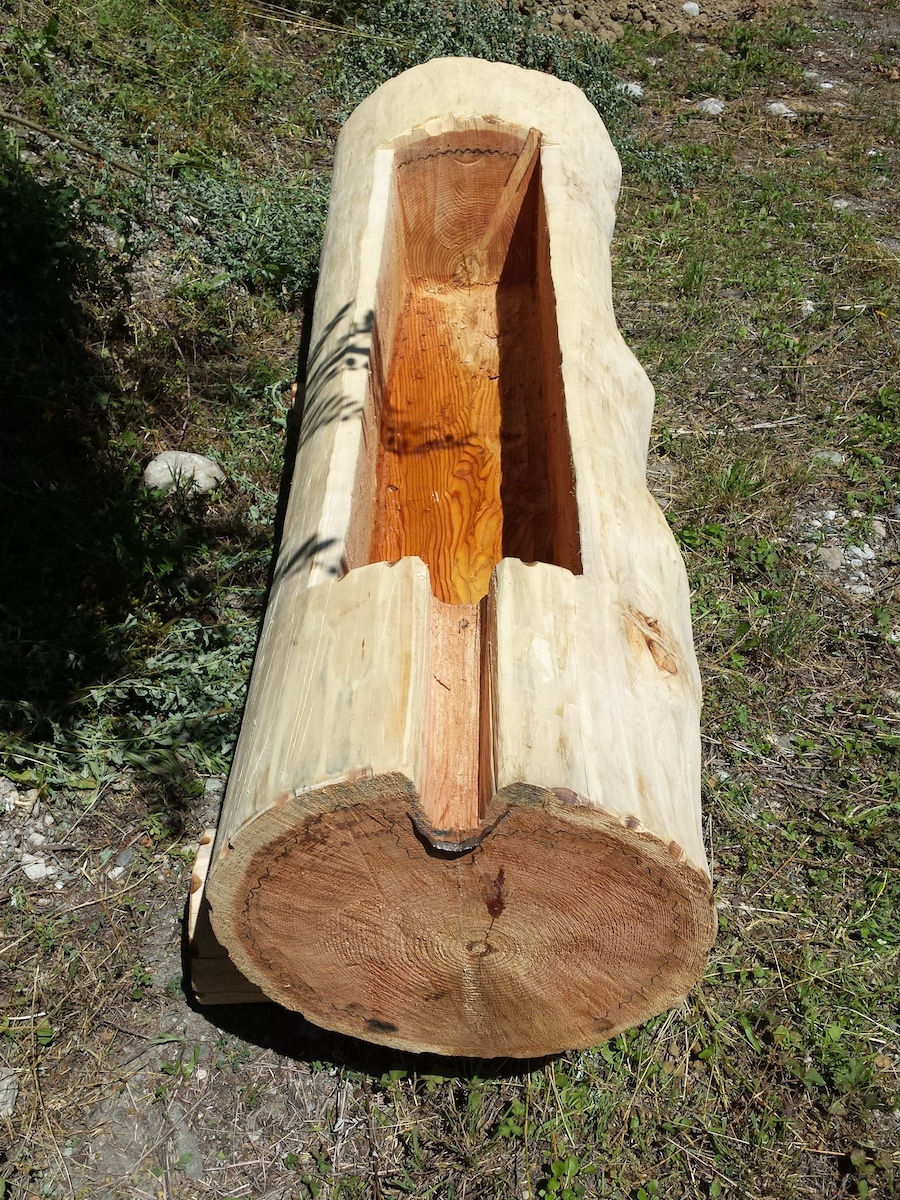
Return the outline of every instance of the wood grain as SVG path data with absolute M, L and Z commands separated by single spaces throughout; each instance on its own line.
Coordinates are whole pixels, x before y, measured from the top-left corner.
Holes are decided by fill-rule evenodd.
M 688 582 L 677 546 L 644 478 L 654 392 L 615 325 L 609 255 L 619 163 L 596 111 L 577 89 L 543 74 L 474 60 L 435 60 L 387 83 L 351 117 L 340 139 L 313 326 L 307 401 L 274 581 L 194 936 L 219 983 L 198 979 L 201 994 L 223 998 L 225 960 L 207 938 L 210 930 L 249 984 L 325 1027 L 393 1046 L 455 1054 L 529 1056 L 594 1044 L 678 1001 L 699 977 L 716 929 L 700 809 L 700 680 L 692 643 Z
M 375 503 L 378 520 L 371 559 L 392 561 L 407 555 L 418 555 L 430 568 L 435 596 L 447 603 L 473 604 L 487 593 L 491 571 L 502 555 L 502 521 L 500 454 L 499 359 L 497 343 L 496 289 L 488 285 L 432 291 L 420 285 L 411 293 L 401 320 L 382 415 L 378 490 Z
M 435 597 L 446 603 L 472 604 L 486 596 L 492 570 L 504 555 L 544 561 L 580 570 L 571 454 L 566 433 L 547 234 L 540 198 L 539 133 L 532 128 L 515 154 L 506 138 L 432 139 L 407 152 L 397 171 L 405 261 L 392 264 L 390 279 L 406 271 L 409 281 L 390 355 L 386 383 L 379 397 L 380 441 L 371 561 L 391 561 L 414 554 L 429 565 Z M 396 285 L 391 281 L 388 303 L 395 303 Z

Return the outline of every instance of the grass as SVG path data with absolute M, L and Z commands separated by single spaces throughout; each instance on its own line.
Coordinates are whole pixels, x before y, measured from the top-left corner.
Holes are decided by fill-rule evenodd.
M 342 1196 L 753 1197 L 892 1196 L 898 1170 L 898 814 L 898 467 L 900 463 L 897 128 L 890 97 L 893 36 L 851 10 L 738 22 L 695 46 L 630 31 L 614 49 L 559 36 L 491 3 L 290 6 L 239 0 L 84 0 L 55 11 L 36 0 L 2 6 L 0 190 L 0 356 L 7 393 L 0 526 L 7 576 L 0 605 L 2 772 L 16 787 L 0 844 L 0 1057 L 20 1090 L 0 1155 L 0 1195 Z M 178 921 L 194 844 L 229 764 L 267 580 L 282 477 L 294 435 L 288 402 L 326 207 L 332 142 L 343 115 L 379 81 L 426 56 L 472 52 L 551 69 L 585 87 L 611 126 L 626 166 L 613 259 L 618 322 L 658 390 L 649 477 L 688 564 L 704 690 L 704 797 L 721 930 L 705 979 L 682 1007 L 594 1050 L 535 1065 L 425 1061 L 321 1035 L 281 1011 L 192 1013 L 179 987 Z M 229 479 L 211 498 L 147 493 L 139 478 L 144 463 L 164 446 L 211 453 Z M 22 874 L 19 837 L 40 828 L 61 889 Z M 693 107 L 706 94 L 727 101 L 714 121 Z M 643 83 L 640 106 L 615 86 L 623 78 Z M 765 105 L 784 97 L 797 118 L 774 118 Z M 873 551 L 862 573 L 850 565 L 853 547 Z

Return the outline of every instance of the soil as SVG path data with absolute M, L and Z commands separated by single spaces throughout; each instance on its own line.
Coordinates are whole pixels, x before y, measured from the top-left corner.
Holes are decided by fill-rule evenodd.
M 623 25 L 628 24 L 649 33 L 680 34 L 688 35 L 720 29 L 735 19 L 748 20 L 774 6 L 767 0 L 700 0 L 696 2 L 677 0 L 588 0 L 567 4 L 543 4 L 538 0 L 521 0 L 518 6 L 522 12 L 545 20 L 547 24 L 567 32 L 584 32 L 592 34 L 605 41 L 617 40 L 623 36 Z M 819 0 L 805 0 L 797 7 L 816 8 Z

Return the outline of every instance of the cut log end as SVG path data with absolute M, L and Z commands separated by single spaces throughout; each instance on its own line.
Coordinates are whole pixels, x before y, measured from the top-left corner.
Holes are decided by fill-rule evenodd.
M 242 972 L 270 997 L 328 1029 L 403 1049 L 476 1057 L 530 1057 L 596 1044 L 678 1002 L 701 975 L 716 927 L 708 879 L 656 838 L 624 827 L 610 816 L 563 802 L 552 793 L 520 787 L 510 789 L 506 814 L 471 852 L 438 853 L 416 830 L 399 780 L 376 804 L 367 795 L 345 806 L 291 816 L 290 803 L 246 826 L 215 872 L 210 890 L 214 928 Z M 389 790 L 373 779 L 362 790 Z

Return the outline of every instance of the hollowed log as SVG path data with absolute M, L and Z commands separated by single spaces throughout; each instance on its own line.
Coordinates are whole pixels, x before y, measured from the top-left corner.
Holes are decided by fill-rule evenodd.
M 610 298 L 609 249 L 619 177 L 618 160 L 597 114 L 577 90 L 548 76 L 473 60 L 437 60 L 385 84 L 354 113 L 340 137 L 314 319 L 301 439 L 280 554 L 206 886 L 213 930 L 246 980 L 325 1027 L 399 1047 L 456 1054 L 532 1056 L 595 1043 L 677 1002 L 702 971 L 715 926 L 699 811 L 699 688 L 683 563 L 644 479 L 653 390 L 616 329 Z

